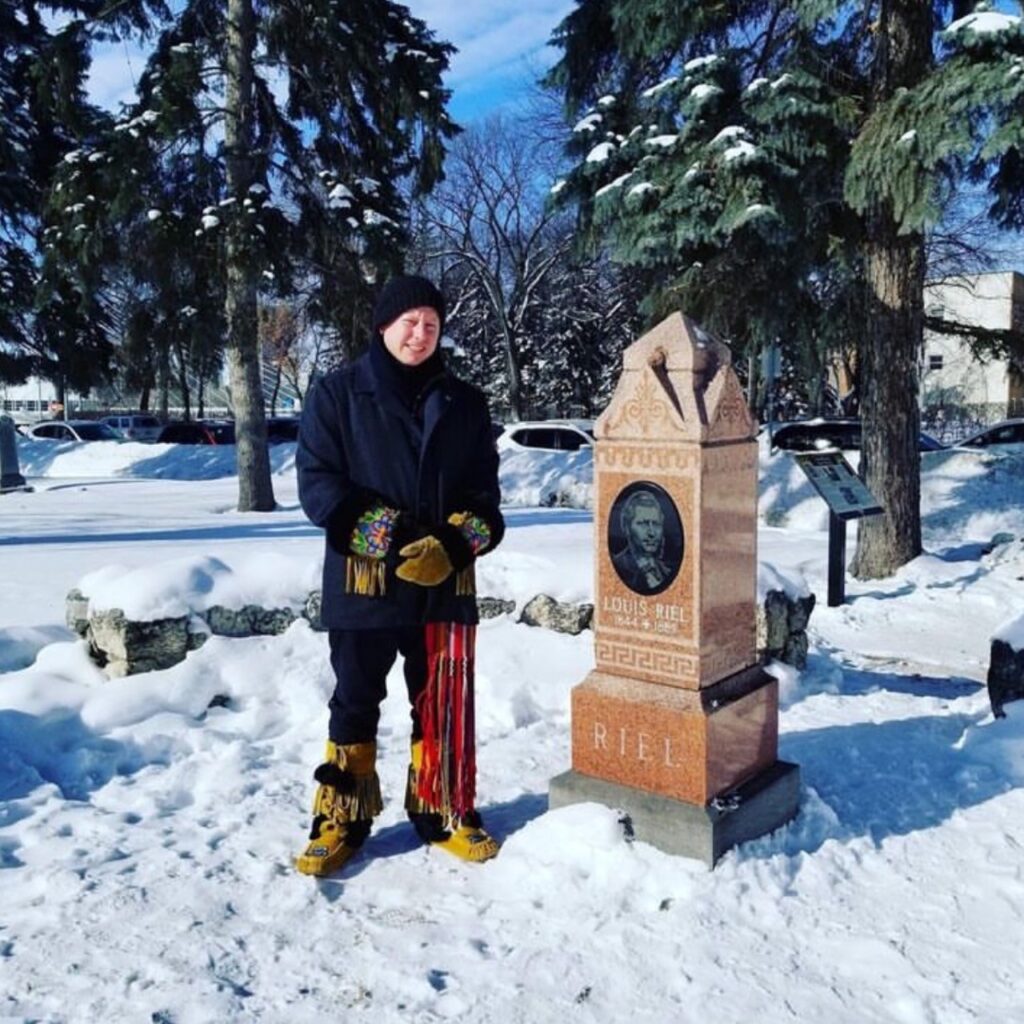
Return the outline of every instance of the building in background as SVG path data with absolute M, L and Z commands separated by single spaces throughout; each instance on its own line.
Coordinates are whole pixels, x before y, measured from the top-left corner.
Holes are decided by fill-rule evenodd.
M 70 392 L 66 396 L 67 409 L 59 404 L 55 385 L 40 378 L 31 378 L 22 384 L 0 383 L 0 414 L 7 414 L 18 424 L 32 424 L 44 419 L 95 418 L 106 415 L 138 412 L 138 393 L 126 393 L 115 384 L 97 388 L 87 398 Z M 301 413 L 303 395 L 297 389 L 293 380 L 282 374 L 280 365 L 264 357 L 263 366 L 263 386 L 266 415 L 291 415 Z M 232 416 L 226 373 L 217 382 L 205 384 L 203 416 Z M 179 390 L 173 385 L 168 390 L 168 418 L 175 419 L 182 418 L 184 407 Z M 189 382 L 192 392 L 192 417 L 198 416 L 195 403 L 199 382 L 190 377 Z M 153 404 L 158 397 L 155 392 L 151 396 L 151 413 L 158 413 Z
M 920 378 L 922 417 L 925 427 L 950 439 L 968 432 L 975 427 L 1013 416 L 1024 416 L 1024 275 L 1011 271 L 964 276 L 927 284 L 925 290 L 925 315 L 968 325 L 1021 332 L 1021 340 L 1016 359 L 994 358 L 982 359 L 975 355 L 968 340 L 955 335 L 925 331 Z
M 17 424 L 30 424 L 46 418 L 65 418 L 64 409 L 58 404 L 56 387 L 52 383 L 36 378 L 31 378 L 22 384 L 10 384 L 0 381 L 0 413 L 10 416 Z M 73 410 L 77 408 L 78 396 L 69 396 L 69 403 Z

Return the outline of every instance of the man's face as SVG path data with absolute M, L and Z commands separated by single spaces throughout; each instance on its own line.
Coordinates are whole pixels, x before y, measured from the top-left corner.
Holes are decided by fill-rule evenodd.
M 660 510 L 656 505 L 639 504 L 634 511 L 630 527 L 631 538 L 635 550 L 649 556 L 657 554 L 661 543 L 663 531 L 663 518 Z
M 408 366 L 416 366 L 428 359 L 437 348 L 440 334 L 440 320 L 437 312 L 431 307 L 419 307 L 407 310 L 381 330 L 384 344 L 390 354 L 401 363 Z

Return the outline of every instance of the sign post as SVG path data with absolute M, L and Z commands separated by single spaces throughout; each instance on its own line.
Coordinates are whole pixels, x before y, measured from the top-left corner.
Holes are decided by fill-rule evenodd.
M 829 508 L 828 607 L 835 607 L 845 602 L 846 543 L 846 522 L 850 519 L 861 518 L 885 512 L 878 501 L 838 451 L 824 451 L 796 455 L 796 461 L 820 496 L 824 499 Z

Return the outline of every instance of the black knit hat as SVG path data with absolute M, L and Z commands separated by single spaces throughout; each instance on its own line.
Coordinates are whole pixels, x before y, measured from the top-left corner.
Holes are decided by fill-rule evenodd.
M 419 307 L 430 307 L 436 311 L 440 320 L 439 335 L 443 333 L 445 318 L 445 300 L 439 289 L 430 281 L 424 277 L 412 275 L 402 275 L 393 278 L 387 283 L 380 293 L 375 304 L 373 314 L 373 334 L 377 334 L 380 328 L 389 324 L 407 310 Z

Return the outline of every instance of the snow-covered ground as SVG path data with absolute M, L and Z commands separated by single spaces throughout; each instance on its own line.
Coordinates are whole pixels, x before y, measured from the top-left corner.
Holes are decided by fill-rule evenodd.
M 402 813 L 408 719 L 398 672 L 382 718 L 380 768 L 387 806 L 365 850 L 339 877 L 317 882 L 294 873 L 290 858 L 303 844 L 331 686 L 325 639 L 300 621 L 279 638 L 213 639 L 172 670 L 106 681 L 63 624 L 64 593 L 90 574 L 95 591 L 115 577 L 140 607 L 205 591 L 219 600 L 286 599 L 317 578 L 321 539 L 297 507 L 290 445 L 273 450 L 278 512 L 236 514 L 230 450 L 21 444 L 22 462 L 37 490 L 0 499 L 0 1020 L 197 1022 L 350 1020 L 399 1021 L 798 1021 L 998 1024 L 1024 1019 L 1024 703 L 1007 705 L 1008 719 L 992 721 L 983 684 L 991 635 L 1024 608 L 1024 455 L 946 452 L 927 457 L 924 484 L 926 554 L 889 580 L 847 584 L 847 605 L 825 608 L 826 525 L 823 507 L 786 454 L 762 458 L 760 557 L 765 578 L 776 572 L 817 592 L 808 670 L 782 668 L 781 756 L 801 764 L 803 789 L 799 817 L 778 832 L 729 852 L 714 871 L 624 839 L 614 810 L 589 804 L 548 812 L 547 781 L 569 765 L 569 690 L 592 666 L 592 640 L 531 629 L 506 616 L 481 625 L 478 652 L 479 800 L 489 827 L 505 844 L 495 862 L 469 866 L 417 845 Z M 539 592 L 579 601 L 591 593 L 592 526 L 584 509 L 510 507 L 508 539 L 480 568 L 481 591 L 522 600 Z M 523 503 L 549 480 L 578 505 L 587 496 L 589 466 L 505 465 L 506 494 Z

